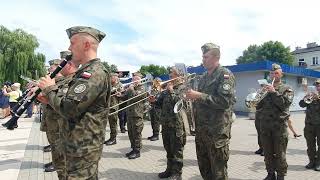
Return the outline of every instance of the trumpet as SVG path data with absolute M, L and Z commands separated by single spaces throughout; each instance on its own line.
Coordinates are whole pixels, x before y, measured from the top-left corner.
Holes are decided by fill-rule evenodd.
M 3 126 L 7 128 L 9 130 L 14 130 L 15 127 L 17 123 L 17 121 L 23 113 L 28 107 L 36 98 L 39 94 L 40 94 L 41 90 L 39 87 L 31 96 L 26 96 L 26 98 L 23 98 L 23 102 L 22 103 L 14 112 L 12 118 L 2 125 Z M 67 55 L 56 69 L 50 74 L 50 78 L 53 79 L 62 69 L 67 63 L 68 61 L 72 59 L 72 55 L 70 54 L 68 55 Z
M 262 101 L 267 95 L 269 91 L 264 87 L 260 89 L 259 89 L 253 101 L 254 101 L 256 105 Z M 272 87 L 274 84 L 275 78 L 273 78 L 271 85 Z
M 309 93 L 305 95 L 303 99 L 303 101 L 307 104 L 311 104 L 313 101 L 318 100 L 320 99 L 320 95 L 317 93 Z

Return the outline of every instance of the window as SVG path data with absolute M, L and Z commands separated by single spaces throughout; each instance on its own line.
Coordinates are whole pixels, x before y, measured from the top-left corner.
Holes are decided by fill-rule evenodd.
M 318 57 L 313 57 L 312 60 L 313 60 L 312 63 L 313 61 L 312 65 L 318 65 L 319 64 L 318 61 Z
M 304 66 L 305 62 L 304 59 L 299 59 L 299 63 L 298 61 L 299 65 L 300 66 Z

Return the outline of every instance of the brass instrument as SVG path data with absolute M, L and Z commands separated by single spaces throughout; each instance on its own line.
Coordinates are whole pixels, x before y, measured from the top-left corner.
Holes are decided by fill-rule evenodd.
M 191 73 L 193 74 L 189 74 L 183 77 L 182 77 L 184 81 L 182 81 L 183 84 L 181 88 L 179 88 L 179 93 L 180 91 L 179 97 L 180 95 L 180 100 L 177 102 L 176 103 L 174 107 L 174 111 L 175 113 L 179 113 L 182 109 L 182 108 L 186 107 L 185 103 L 186 99 L 186 93 L 190 88 L 190 84 L 191 80 L 193 80 L 197 78 L 196 73 Z
M 320 99 L 320 95 L 317 93 L 308 93 L 304 96 L 303 101 L 307 104 L 311 104 L 313 101 L 318 100 Z
M 256 108 L 254 107 L 262 101 L 260 100 L 262 100 L 267 96 L 269 91 L 264 87 L 260 88 L 257 92 L 252 93 L 248 95 L 245 101 L 245 105 L 249 108 Z M 273 86 L 274 84 L 275 78 L 273 78 L 272 83 L 269 85 Z M 262 85 L 266 85 L 268 84 L 264 84 Z
M 37 86 L 38 83 L 39 82 L 28 77 L 21 75 L 20 74 L 20 78 L 26 81 L 34 86 Z

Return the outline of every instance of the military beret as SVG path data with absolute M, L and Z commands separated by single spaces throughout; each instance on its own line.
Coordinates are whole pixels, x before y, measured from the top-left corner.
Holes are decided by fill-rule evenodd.
M 215 49 L 219 50 L 220 53 L 220 47 L 218 45 L 211 43 L 208 43 L 204 44 L 201 48 L 201 49 L 203 53 L 204 54 L 213 49 Z
M 90 35 L 95 38 L 98 42 L 101 42 L 106 35 L 106 34 L 96 29 L 91 27 L 81 26 L 76 26 L 66 29 L 67 34 L 69 38 L 69 39 L 74 35 L 80 33 L 85 33 Z
M 71 55 L 71 52 L 69 51 L 61 51 L 60 53 L 60 57 L 61 59 L 65 59 L 68 55 Z
M 141 78 L 144 76 L 139 72 L 135 72 L 134 74 L 133 72 L 133 76 L 137 76 Z
M 313 84 L 315 85 L 319 85 L 320 83 L 320 78 L 319 78 L 315 80 Z
M 272 64 L 272 69 L 270 70 L 274 71 L 280 69 L 282 69 L 281 66 L 275 63 Z
M 51 66 L 52 65 L 58 65 L 63 61 L 59 59 L 53 59 L 49 61 L 49 65 Z
M 117 73 L 113 73 L 109 74 L 112 76 L 117 76 L 118 78 L 119 74 Z

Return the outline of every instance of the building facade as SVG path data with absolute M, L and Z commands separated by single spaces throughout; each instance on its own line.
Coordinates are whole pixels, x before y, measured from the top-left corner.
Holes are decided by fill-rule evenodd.
M 306 48 L 296 47 L 296 49 L 291 53 L 294 55 L 295 59 L 295 63 L 294 65 L 318 71 L 320 71 L 320 47 L 317 43 L 313 42 L 314 43 L 308 43 Z

